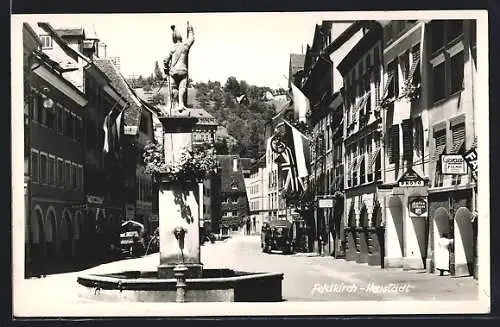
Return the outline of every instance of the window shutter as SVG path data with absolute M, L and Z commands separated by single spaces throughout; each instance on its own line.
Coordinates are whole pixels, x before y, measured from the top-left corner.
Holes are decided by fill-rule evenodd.
M 442 129 L 444 130 L 436 131 L 434 135 L 435 141 L 435 151 L 432 160 L 434 161 L 438 161 L 439 163 L 439 156 L 445 151 L 446 147 L 446 129 Z
M 403 120 L 402 124 L 403 138 L 403 160 L 407 160 L 411 162 L 413 158 L 413 146 L 412 127 L 411 120 Z
M 395 163 L 399 162 L 399 154 L 400 150 L 399 147 L 399 126 L 394 124 L 391 128 L 390 135 L 391 150 L 390 151 L 390 163 Z
M 465 123 L 460 123 L 453 126 L 452 127 L 452 149 L 451 153 L 457 153 L 462 150 L 463 150 L 465 141 Z

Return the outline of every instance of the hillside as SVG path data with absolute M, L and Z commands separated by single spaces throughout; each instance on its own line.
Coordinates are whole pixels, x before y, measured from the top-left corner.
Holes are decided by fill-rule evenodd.
M 239 143 L 235 146 L 231 146 L 225 147 L 226 138 L 218 136 L 217 143 L 218 154 L 238 154 L 242 157 L 258 159 L 265 151 L 265 131 L 266 125 L 275 114 L 275 106 L 273 102 L 265 98 L 266 92 L 275 92 L 267 87 L 261 87 L 253 85 L 249 85 L 244 81 L 238 81 L 235 77 L 230 77 L 223 86 L 218 82 L 199 82 L 192 85 L 196 91 L 195 98 L 197 104 L 204 108 L 218 120 L 221 125 L 226 128 L 229 135 L 235 138 Z
M 238 154 L 242 157 L 258 159 L 265 151 L 265 131 L 266 125 L 280 108 L 287 104 L 284 90 L 275 91 L 267 87 L 261 87 L 253 85 L 249 85 L 244 81 L 240 81 L 230 76 L 224 85 L 213 81 L 192 83 L 188 89 L 188 107 L 203 108 L 216 118 L 220 125 L 216 134 L 216 145 L 217 153 L 221 155 L 228 154 Z M 153 80 L 142 85 L 136 81 L 131 81 L 137 88 L 138 95 L 146 99 L 153 99 L 153 103 L 168 104 L 168 88 L 166 84 L 157 81 Z M 270 94 L 282 94 L 274 97 Z

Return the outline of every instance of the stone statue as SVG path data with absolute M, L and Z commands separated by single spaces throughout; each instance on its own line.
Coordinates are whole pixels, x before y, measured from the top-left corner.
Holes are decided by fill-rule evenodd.
M 171 27 L 172 31 L 172 37 L 174 45 L 168 56 L 164 60 L 164 71 L 170 83 L 170 93 L 171 105 L 180 112 L 184 111 L 186 108 L 188 73 L 188 57 L 190 49 L 194 42 L 194 31 L 192 26 L 187 21 L 187 41 L 184 43 L 181 35 L 173 24 Z

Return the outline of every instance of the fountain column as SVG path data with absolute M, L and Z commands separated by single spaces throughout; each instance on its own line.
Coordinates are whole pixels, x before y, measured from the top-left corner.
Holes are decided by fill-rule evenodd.
M 160 245 L 160 264 L 158 268 L 158 278 L 175 278 L 174 268 L 181 263 L 187 267 L 185 274 L 186 278 L 202 278 L 202 264 L 200 258 L 200 251 L 199 228 L 201 199 L 203 195 L 199 193 L 199 187 L 197 181 L 183 180 L 170 180 L 167 175 L 159 175 L 159 223 Z M 187 114 L 160 118 L 164 129 L 164 152 L 166 162 L 177 162 L 185 150 L 192 148 L 192 131 L 197 119 L 189 116 Z M 179 230 L 184 231 L 179 234 Z

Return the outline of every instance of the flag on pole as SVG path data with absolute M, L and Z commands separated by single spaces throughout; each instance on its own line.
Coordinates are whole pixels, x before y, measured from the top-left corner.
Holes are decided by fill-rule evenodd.
M 116 119 L 117 135 L 118 141 L 120 141 L 121 131 L 121 122 L 123 111 L 122 109 L 119 114 L 117 118 Z
M 291 83 L 292 87 L 292 93 L 293 97 L 294 107 L 295 116 L 299 116 L 298 117 L 299 122 L 306 122 L 306 115 L 307 113 L 310 109 L 310 104 L 309 100 L 298 87 L 293 84 L 295 83 Z
M 310 149 L 310 139 L 288 122 L 285 119 L 279 126 L 283 126 L 285 130 L 284 136 L 285 150 L 281 155 L 280 162 L 280 169 L 286 176 L 284 188 L 286 190 L 291 188 L 292 191 L 304 191 L 306 188 L 306 180 L 309 175 Z
M 295 118 L 298 118 L 299 122 L 306 122 L 306 115 L 310 108 L 310 101 L 296 85 L 287 77 L 283 75 L 291 86 L 292 92 L 291 96 L 293 100 L 294 108 Z

